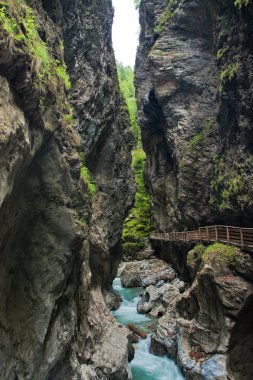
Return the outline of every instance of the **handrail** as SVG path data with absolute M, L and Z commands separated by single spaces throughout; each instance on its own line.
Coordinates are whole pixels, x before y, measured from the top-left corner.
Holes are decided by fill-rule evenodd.
M 181 242 L 219 242 L 226 243 L 230 245 L 234 245 L 239 247 L 242 249 L 253 249 L 253 228 L 241 227 L 226 226 L 220 225 L 212 225 L 214 226 L 201 227 L 196 230 L 191 231 L 177 232 L 175 231 L 163 233 L 151 233 L 150 238 L 152 240 L 174 241 Z

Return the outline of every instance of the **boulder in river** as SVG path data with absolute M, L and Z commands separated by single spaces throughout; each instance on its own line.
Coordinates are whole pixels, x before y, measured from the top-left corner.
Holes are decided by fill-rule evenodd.
M 159 259 L 149 259 L 151 260 L 146 260 L 130 262 L 125 263 L 120 276 L 123 287 L 136 287 L 140 286 L 145 287 L 151 285 L 155 285 L 162 280 L 166 282 L 172 281 L 176 276 L 175 272 L 170 265 L 163 261 Z
M 172 285 L 168 283 L 163 283 L 165 284 L 159 287 L 152 285 L 148 286 L 138 302 L 137 307 L 137 311 L 140 313 L 148 313 L 154 317 L 161 317 L 165 313 L 168 306 L 175 298 L 179 296 L 179 291 L 177 287 Z

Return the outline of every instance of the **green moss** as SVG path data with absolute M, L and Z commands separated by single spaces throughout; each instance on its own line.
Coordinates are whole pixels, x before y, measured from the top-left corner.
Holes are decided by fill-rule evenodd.
M 46 83 L 50 81 L 53 82 L 55 77 L 60 78 L 68 89 L 70 86 L 70 81 L 67 73 L 65 64 L 61 60 L 53 58 L 48 46 L 46 42 L 42 40 L 39 34 L 39 27 L 33 10 L 24 1 L 14 0 L 10 0 L 7 2 L 2 2 L 0 5 L 0 23 L 3 29 L 15 43 L 22 43 L 25 49 L 26 47 L 33 62 L 33 66 L 40 82 L 39 87 L 42 82 Z M 63 46 L 62 41 L 60 44 Z
M 56 73 L 58 76 L 58 77 L 62 79 L 67 89 L 69 89 L 71 88 L 71 84 L 69 76 L 67 72 L 65 63 L 59 60 L 56 60 Z
M 195 134 L 191 139 L 188 145 L 188 148 L 191 149 L 203 141 L 207 138 L 214 125 L 214 121 L 211 119 L 209 118 L 204 121 L 204 125 L 203 130 Z
M 240 251 L 238 248 L 220 243 L 214 243 L 206 248 L 202 256 L 203 262 L 206 263 L 211 261 L 212 262 L 222 262 L 227 264 L 231 267 L 233 268 L 237 268 L 240 263 Z
M 245 161 L 243 165 L 235 161 L 232 165 L 226 162 L 222 159 L 217 158 L 215 161 L 215 170 L 214 177 L 211 183 L 212 196 L 211 199 L 211 205 L 221 211 L 231 209 L 235 210 L 237 207 L 241 210 L 248 207 L 252 207 L 253 203 L 252 196 L 253 191 L 251 183 L 252 183 L 251 179 L 248 175 L 249 170 L 252 166 L 252 157 Z
M 166 23 L 175 16 L 176 10 L 174 11 L 172 11 L 171 7 L 173 4 L 174 0 L 169 0 L 168 4 L 165 10 L 162 14 L 158 21 L 158 23 L 155 28 L 154 31 L 155 33 L 159 33 L 163 30 Z
M 92 197 L 95 197 L 97 193 L 96 185 L 94 180 L 92 180 L 92 175 L 86 165 L 84 155 L 83 153 L 80 154 L 80 158 L 82 165 L 80 171 L 80 176 L 84 181 L 87 186 L 89 192 Z

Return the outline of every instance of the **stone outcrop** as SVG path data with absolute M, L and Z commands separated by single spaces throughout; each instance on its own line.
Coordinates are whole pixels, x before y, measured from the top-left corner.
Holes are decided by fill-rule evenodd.
M 176 278 L 176 274 L 172 267 L 163 261 L 158 259 L 151 259 L 149 260 L 144 260 L 124 263 L 120 270 L 120 276 L 121 282 L 124 287 L 146 287 L 150 285 L 156 285 L 160 281 L 171 281 Z
M 129 377 L 127 363 L 127 331 L 117 324 L 105 305 L 104 295 L 116 273 L 120 255 L 120 239 L 123 221 L 132 202 L 132 174 L 130 169 L 132 136 L 130 132 L 128 116 L 118 88 L 115 64 L 111 42 L 111 28 L 113 12 L 110 0 L 102 1 L 29 1 L 29 5 L 15 0 L 11 0 L 5 5 L 0 4 L 0 202 L 0 379 L 49 379 L 125 379 Z M 80 178 L 80 168 L 88 166 L 97 191 L 92 198 L 88 191 L 89 178 Z M 68 77 L 64 63 L 64 57 L 72 84 L 69 90 Z
M 193 265 L 193 257 L 197 263 L 198 269 L 194 268 L 192 275 L 194 279 L 192 286 L 181 295 L 176 296 L 169 304 L 164 315 L 159 319 L 157 331 L 153 336 L 152 348 L 153 352 L 167 354 L 175 358 L 183 369 L 189 379 L 251 379 L 253 371 L 251 358 L 252 346 L 252 326 L 249 315 L 252 310 L 253 285 L 252 280 L 253 261 L 251 256 L 234 248 L 216 244 L 201 251 L 200 247 L 190 252 L 188 258 L 192 269 Z
M 140 7 L 140 17 L 141 31 L 135 71 L 135 81 L 137 90 L 138 120 L 142 130 L 143 147 L 147 155 L 145 178 L 152 195 L 153 205 L 153 222 L 156 229 L 165 231 L 169 229 L 181 230 L 194 228 L 199 225 L 214 224 L 222 224 L 250 226 L 252 221 L 252 154 L 253 119 L 252 114 L 252 25 L 252 1 L 217 0 L 213 1 L 194 0 L 190 1 L 174 0 L 170 1 L 162 0 L 153 1 L 143 0 Z

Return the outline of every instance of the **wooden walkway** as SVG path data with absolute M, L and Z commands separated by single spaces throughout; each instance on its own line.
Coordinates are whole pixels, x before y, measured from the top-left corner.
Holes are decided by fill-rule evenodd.
M 253 250 L 253 228 L 245 228 L 217 225 L 213 225 L 215 226 L 201 227 L 199 229 L 192 231 L 179 232 L 157 233 L 153 232 L 150 236 L 150 240 L 154 240 L 171 241 L 188 243 L 186 242 L 201 242 L 205 243 L 214 242 L 219 242 L 228 244 L 240 247 L 242 249 L 246 249 Z

